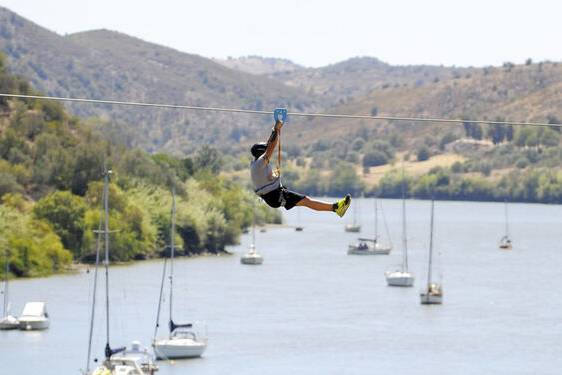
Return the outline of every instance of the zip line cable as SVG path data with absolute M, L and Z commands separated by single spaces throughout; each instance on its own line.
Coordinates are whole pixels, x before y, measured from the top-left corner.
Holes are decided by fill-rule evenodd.
M 481 120 L 459 119 L 436 118 L 414 117 L 384 116 L 358 115 L 342 114 L 311 113 L 292 112 L 287 112 L 285 115 L 299 117 L 314 117 L 323 118 L 346 119 L 380 120 L 395 121 L 404 121 L 430 123 L 441 123 L 458 124 L 469 123 L 476 124 L 499 125 L 529 126 L 562 128 L 562 123 L 556 123 L 528 122 L 516 121 L 512 122 L 508 121 L 497 121 Z M 64 97 L 0 93 L 0 97 L 9 98 L 32 99 L 38 99 L 80 103 L 106 104 L 112 105 L 176 109 L 206 111 L 236 113 L 242 113 L 264 115 L 271 115 L 270 111 L 230 108 L 210 107 L 183 105 L 157 103 L 122 101 Z

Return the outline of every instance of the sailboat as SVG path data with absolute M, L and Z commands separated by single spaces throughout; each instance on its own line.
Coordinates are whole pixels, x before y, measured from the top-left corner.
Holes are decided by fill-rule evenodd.
M 402 245 L 403 257 L 402 262 L 401 269 L 393 271 L 389 271 L 385 272 L 386 281 L 388 286 L 411 287 L 414 283 L 414 277 L 412 273 L 408 271 L 407 237 L 406 228 L 406 214 L 405 191 L 404 173 L 402 168 L 402 180 L 403 178 L 402 187 Z
M 428 266 L 428 277 L 426 287 L 420 294 L 421 304 L 442 304 L 443 293 L 442 286 L 438 283 L 432 281 L 432 269 L 433 247 L 434 218 L 434 200 L 432 200 L 431 205 L 430 233 L 429 251 Z
M 361 231 L 361 226 L 357 221 L 358 212 L 359 208 L 359 204 L 357 199 L 352 200 L 353 218 L 353 222 L 350 224 L 346 224 L 344 228 L 346 232 L 357 233 Z
M 254 205 L 253 214 L 252 237 L 252 242 L 248 251 L 248 252 L 241 256 L 241 264 L 252 265 L 261 265 L 263 262 L 263 257 L 256 251 L 255 240 L 256 220 L 255 207 Z
M 508 210 L 507 199 L 505 202 L 505 209 L 504 207 L 505 215 L 505 233 L 503 237 L 500 240 L 499 248 L 502 249 L 507 250 L 511 250 L 512 248 L 512 242 L 509 236 L 508 215 Z
M 98 234 L 96 254 L 96 263 L 94 275 L 94 285 L 90 326 L 90 330 L 87 361 L 85 374 L 92 375 L 153 375 L 158 369 L 154 362 L 153 357 L 146 348 L 142 348 L 138 341 L 133 341 L 130 350 L 126 347 L 114 348 L 110 347 L 109 298 L 109 223 L 108 193 L 109 177 L 112 171 L 105 169 L 104 174 L 104 186 L 102 199 L 104 210 L 104 230 L 101 230 L 101 217 L 100 220 L 100 229 L 96 231 Z M 90 373 L 90 362 L 91 348 L 94 325 L 94 316 L 96 299 L 97 283 L 97 276 L 100 257 L 100 237 L 102 233 L 104 236 L 105 252 L 104 256 L 105 286 L 106 343 L 104 352 L 105 356 L 103 363 Z
M 6 250 L 5 259 L 4 287 L 3 292 L 3 314 L 1 319 L 0 317 L 0 330 L 4 330 L 19 329 L 19 323 L 18 319 L 10 314 L 9 291 L 9 282 L 8 278 L 9 270 L 9 265 L 8 254 Z
M 170 232 L 170 272 L 169 279 L 170 283 L 169 298 L 169 323 L 168 321 L 169 334 L 167 338 L 158 339 L 156 338 L 159 325 L 159 321 L 164 283 L 166 272 L 166 260 L 165 260 L 159 299 L 156 325 L 154 334 L 153 345 L 154 352 L 157 359 L 175 359 L 200 357 L 206 349 L 207 345 L 207 340 L 199 337 L 193 329 L 193 324 L 190 323 L 178 324 L 173 321 L 173 292 L 175 241 L 176 230 L 175 229 L 176 206 L 175 199 L 175 188 L 174 186 L 172 197 L 172 220 Z
M 348 251 L 348 255 L 388 255 L 392 249 L 392 244 L 384 244 L 379 241 L 378 226 L 378 201 L 375 196 L 374 203 L 374 224 L 374 235 L 373 239 L 365 238 L 359 238 L 357 243 L 349 245 Z M 385 228 L 386 226 L 386 220 L 385 222 Z M 388 229 L 387 232 L 388 235 Z
M 47 311 L 45 302 L 29 302 L 25 304 L 22 313 L 19 318 L 19 328 L 22 330 L 43 330 L 48 329 L 50 324 L 49 320 L 49 316 Z
M 294 230 L 298 232 L 303 231 L 303 226 L 301 226 L 300 221 L 300 211 L 297 206 L 297 224 Z

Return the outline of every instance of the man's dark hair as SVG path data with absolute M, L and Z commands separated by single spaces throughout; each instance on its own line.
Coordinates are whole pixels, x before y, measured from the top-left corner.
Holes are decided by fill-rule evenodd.
M 267 144 L 265 143 L 256 143 L 258 144 L 254 144 L 251 148 L 251 154 L 255 157 L 253 158 L 257 159 L 266 152 Z

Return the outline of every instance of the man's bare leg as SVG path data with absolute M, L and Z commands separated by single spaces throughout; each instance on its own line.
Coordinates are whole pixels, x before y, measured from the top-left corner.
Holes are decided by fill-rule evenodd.
M 300 206 L 304 206 L 313 210 L 318 211 L 334 211 L 334 204 L 316 200 L 315 200 L 305 197 L 295 205 Z

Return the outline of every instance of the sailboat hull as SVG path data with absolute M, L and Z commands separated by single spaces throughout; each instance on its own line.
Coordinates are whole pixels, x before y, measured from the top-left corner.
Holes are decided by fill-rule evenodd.
M 356 245 L 349 245 L 349 247 L 347 253 L 349 255 L 387 255 L 391 252 L 392 248 L 391 247 L 379 246 L 370 246 L 366 248 L 362 248 Z
M 412 287 L 414 283 L 414 277 L 411 273 L 407 272 L 397 271 L 392 272 L 386 272 L 385 277 L 386 275 L 387 286 L 407 287 Z
M 425 293 L 420 293 L 420 296 L 421 304 L 442 304 L 443 295 L 436 295 L 424 292 Z
M 261 265 L 263 262 L 263 258 L 260 254 L 254 253 L 247 253 L 241 257 L 241 264 L 252 265 Z
M 1 319 L 0 320 L 0 330 L 9 330 L 18 329 L 20 325 L 19 321 L 14 317 L 10 315 L 9 315 Z
M 154 352 L 158 360 L 189 358 L 194 358 L 201 357 L 205 351 L 207 346 L 206 342 L 196 340 L 189 338 L 182 338 L 176 339 L 172 338 L 172 339 L 159 340 L 154 343 Z
M 45 330 L 49 328 L 49 319 L 47 318 L 35 318 L 31 317 L 33 318 L 20 318 L 19 323 L 19 329 L 22 330 Z

